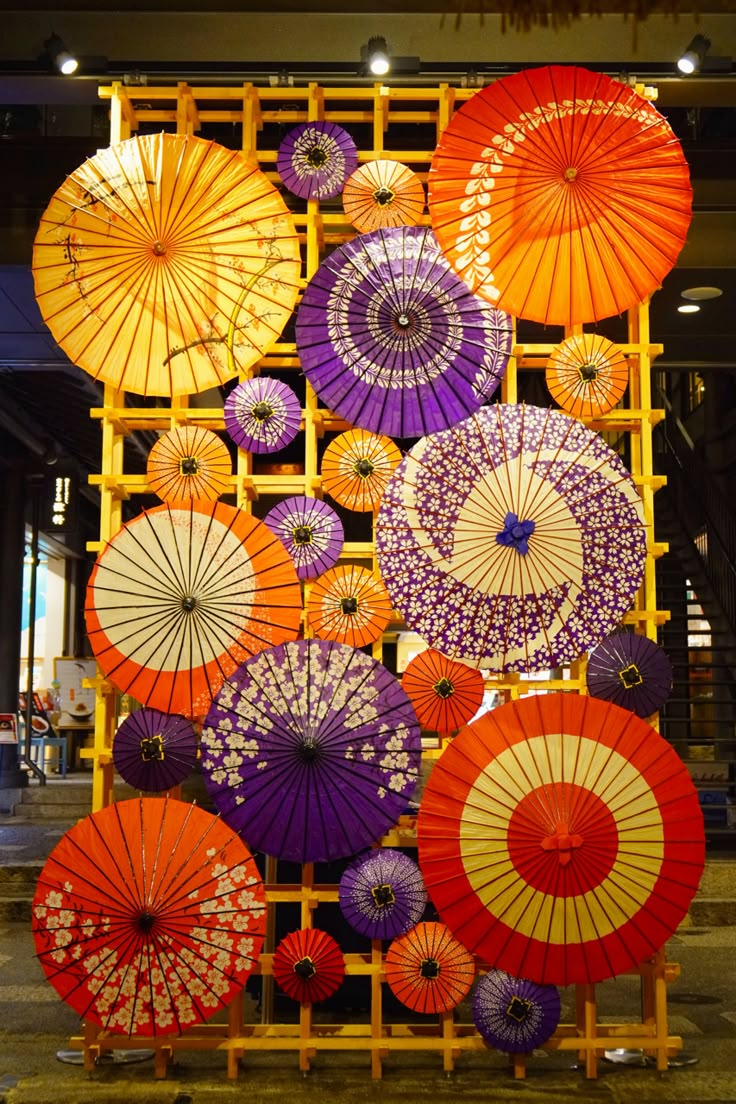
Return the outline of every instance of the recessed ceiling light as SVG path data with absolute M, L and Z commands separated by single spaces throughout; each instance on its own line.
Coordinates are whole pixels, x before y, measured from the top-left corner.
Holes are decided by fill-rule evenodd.
M 705 286 L 687 288 L 681 292 L 681 297 L 688 300 L 695 301 L 703 301 L 716 298 L 722 295 L 722 289 L 715 287 Z
M 677 307 L 678 312 L 684 314 L 695 313 L 699 311 L 700 307 L 695 303 L 690 303 L 688 304 L 683 304 Z

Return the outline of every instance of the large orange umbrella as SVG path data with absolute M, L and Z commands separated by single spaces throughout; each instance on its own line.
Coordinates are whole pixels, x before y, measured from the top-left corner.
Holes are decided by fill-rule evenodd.
M 342 505 L 356 511 L 362 512 L 376 510 L 391 474 L 401 459 L 401 453 L 390 438 L 359 429 L 354 429 L 341 434 L 330 443 L 324 453 L 321 468 L 323 489 Z
M 407 666 L 401 680 L 402 687 L 412 702 L 421 725 L 429 730 L 437 732 L 451 732 L 470 721 L 482 704 L 484 691 L 484 682 L 480 671 L 443 655 L 433 649 L 427 649 L 413 658 Z
M 362 233 L 373 231 L 379 228 L 416 225 L 421 221 L 425 204 L 424 188 L 417 175 L 406 166 L 398 162 L 385 159 L 379 159 L 360 166 L 346 181 L 342 197 L 345 214 L 358 231 Z
M 150 487 L 163 501 L 183 501 L 188 499 L 215 500 L 229 488 L 232 467 L 230 455 L 227 448 L 218 436 L 210 430 L 196 426 L 180 426 L 162 435 L 152 448 L 148 459 L 147 470 Z
M 301 273 L 298 237 L 285 202 L 266 176 L 239 152 L 197 137 L 160 134 L 134 137 L 97 153 L 71 174 L 54 195 L 41 221 L 34 245 L 33 268 L 37 300 L 45 322 L 70 359 L 95 378 L 133 393 L 156 395 L 191 394 L 220 384 L 254 364 L 279 336 L 294 307 Z
M 518 72 L 483 88 L 453 116 L 434 154 L 429 179 L 429 206 L 433 229 L 450 263 L 473 291 L 511 314 L 549 324 L 584 323 L 620 313 L 653 293 L 673 266 L 683 246 L 690 221 L 692 196 L 688 167 L 680 144 L 663 115 L 626 84 L 578 67 L 549 66 Z
M 622 398 L 627 388 L 629 374 L 627 361 L 621 348 L 602 336 L 594 334 L 578 334 L 568 338 L 555 347 L 547 361 L 546 382 L 551 395 L 565 411 L 579 418 L 591 418 L 611 410 Z
M 312 586 L 307 602 L 307 620 L 310 627 L 318 637 L 348 644 L 354 647 L 361 647 L 378 640 L 390 621 L 392 609 L 391 601 L 381 581 L 367 569 L 351 565 L 341 565 L 325 572 Z

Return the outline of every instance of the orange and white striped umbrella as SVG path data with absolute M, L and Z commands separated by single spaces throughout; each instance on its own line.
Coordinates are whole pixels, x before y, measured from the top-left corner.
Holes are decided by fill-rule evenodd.
M 230 455 L 227 448 L 220 438 L 212 431 L 199 426 L 181 426 L 163 434 L 151 449 L 147 466 L 148 478 L 151 489 L 165 502 L 192 500 L 216 500 L 229 489 L 232 467 Z
M 425 205 L 424 188 L 417 175 L 406 166 L 398 162 L 385 159 L 379 159 L 362 165 L 346 181 L 343 191 L 343 206 L 347 217 L 359 232 L 364 233 L 387 227 L 408 226 L 417 225 L 421 220 Z
M 341 505 L 358 512 L 372 511 L 378 508 L 383 492 L 394 469 L 401 460 L 401 453 L 390 438 L 359 429 L 354 429 L 341 434 L 330 443 L 324 453 L 321 468 L 323 490 L 329 494 Z
M 629 373 L 626 358 L 621 348 L 601 335 L 591 334 L 578 334 L 565 339 L 551 353 L 546 366 L 546 383 L 552 397 L 565 411 L 579 418 L 592 418 L 613 409 L 623 396 L 628 385 Z
M 379 639 L 390 621 L 392 610 L 391 601 L 381 581 L 367 569 L 351 565 L 340 565 L 325 572 L 312 586 L 306 605 L 307 623 L 316 636 L 357 647 L 362 647 Z

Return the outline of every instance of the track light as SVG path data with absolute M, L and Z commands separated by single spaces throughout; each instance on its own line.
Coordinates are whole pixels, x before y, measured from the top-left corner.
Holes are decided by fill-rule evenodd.
M 369 74 L 376 76 L 385 76 L 389 71 L 391 67 L 386 40 L 383 36 L 376 36 L 370 38 L 364 50 L 364 58 Z
M 678 59 L 676 64 L 679 71 L 684 75 L 690 75 L 699 71 L 704 62 L 705 56 L 711 46 L 711 42 L 705 35 L 696 34 L 683 54 Z
M 79 64 L 78 60 L 68 49 L 61 38 L 57 34 L 53 34 L 44 42 L 44 46 L 52 62 L 59 72 L 66 76 L 71 75 L 78 69 Z

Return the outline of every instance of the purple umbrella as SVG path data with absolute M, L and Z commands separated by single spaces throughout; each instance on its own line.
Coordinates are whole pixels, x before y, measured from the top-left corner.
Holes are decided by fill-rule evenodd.
M 113 761 L 116 770 L 127 783 L 144 792 L 157 792 L 169 789 L 181 783 L 195 769 L 197 758 L 197 739 L 191 722 L 181 715 L 165 713 L 153 708 L 143 708 L 127 716 L 115 734 L 113 742 Z
M 269 377 L 258 376 L 244 381 L 232 390 L 225 401 L 224 410 L 225 427 L 231 438 L 239 448 L 254 453 L 268 453 L 278 451 L 294 439 L 298 432 L 301 418 L 301 409 L 298 398 L 287 384 Z
M 627 631 L 613 633 L 596 648 L 589 657 L 586 674 L 587 687 L 590 694 L 606 700 L 630 710 L 642 718 L 648 717 L 659 710 L 668 698 L 672 687 L 672 669 L 669 659 L 661 647 L 647 637 Z
M 218 692 L 203 727 L 202 769 L 209 790 L 225 821 L 257 850 L 296 862 L 327 861 L 354 854 L 373 843 L 398 819 L 414 789 L 418 777 L 421 755 L 420 731 L 412 705 L 395 677 L 378 661 L 347 645 L 313 639 L 292 642 L 269 649 L 245 662 Z
M 298 125 L 288 132 L 279 146 L 277 158 L 277 170 L 285 186 L 294 194 L 305 199 L 328 199 L 340 194 L 347 179 L 358 166 L 357 148 L 350 134 L 341 127 L 333 123 L 324 121 L 314 121 Z
M 560 994 L 555 986 L 538 984 L 524 979 L 518 979 L 498 969 L 493 969 L 477 981 L 472 1001 L 473 1019 L 480 1034 L 489 1045 L 500 1051 L 516 1054 L 523 1054 L 543 1045 L 555 1031 L 559 1022 L 561 1009 Z
M 512 318 L 473 295 L 449 266 L 430 228 L 398 227 L 361 235 L 333 251 L 310 280 L 297 315 L 296 340 L 304 373 L 326 406 L 353 424 L 373 432 L 400 437 L 416 437 L 448 427 L 478 409 L 495 391 L 506 369 L 512 341 Z
M 426 905 L 427 895 L 419 867 L 410 857 L 399 851 L 381 848 L 358 858 L 346 868 L 339 884 L 339 901 L 344 917 L 357 932 L 373 939 L 391 939 L 407 931 L 421 920 Z
M 284 544 L 292 559 L 299 578 L 303 580 L 315 578 L 330 568 L 337 562 L 344 540 L 344 530 L 339 517 L 331 507 L 322 501 L 309 496 L 295 496 L 281 501 L 267 513 L 264 519 L 265 524 Z

